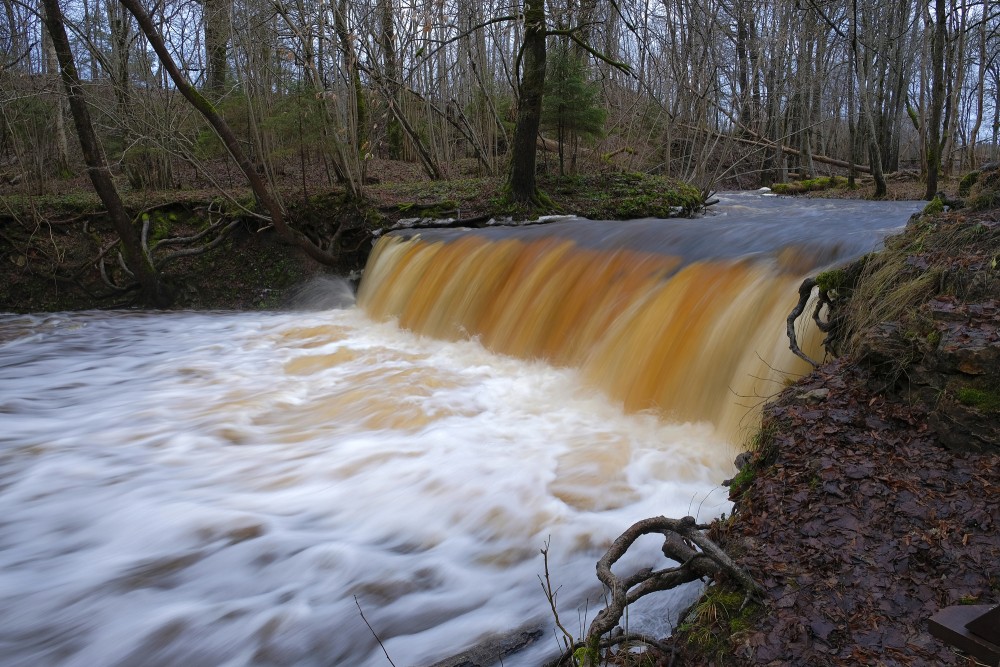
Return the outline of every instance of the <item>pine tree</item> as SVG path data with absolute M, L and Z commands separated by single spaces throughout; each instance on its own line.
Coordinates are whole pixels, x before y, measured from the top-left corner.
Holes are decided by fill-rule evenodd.
M 596 83 L 588 80 L 585 60 L 566 44 L 560 44 L 550 56 L 542 112 L 542 127 L 555 132 L 559 149 L 560 174 L 565 175 L 564 157 L 567 143 L 573 147 L 573 161 L 575 164 L 575 149 L 580 138 L 599 138 L 602 134 L 607 111 L 598 105 L 599 89 Z

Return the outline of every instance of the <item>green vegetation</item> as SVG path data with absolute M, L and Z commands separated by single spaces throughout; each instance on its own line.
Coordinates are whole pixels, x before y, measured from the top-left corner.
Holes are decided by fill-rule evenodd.
M 944 203 L 940 197 L 935 196 L 931 201 L 927 203 L 922 211 L 922 215 L 933 215 L 938 214 L 944 211 Z
M 848 273 L 842 268 L 825 271 L 816 276 L 817 287 L 824 292 L 830 292 L 834 290 L 843 290 L 848 284 Z
M 970 387 L 962 387 L 957 392 L 956 397 L 960 403 L 977 409 L 983 412 L 993 414 L 1000 413 L 1000 391 L 993 389 L 985 389 Z
M 979 170 L 966 173 L 960 180 L 958 188 L 958 195 L 961 197 L 968 197 L 973 186 L 977 183 L 980 174 Z
M 847 178 L 836 176 L 830 176 L 828 177 L 820 177 L 784 183 L 775 183 L 771 185 L 772 191 L 778 194 L 792 195 L 838 188 L 845 188 L 849 185 Z
M 559 148 L 559 175 L 565 175 L 565 153 L 568 146 L 572 151 L 572 161 L 575 166 L 576 146 L 578 138 L 593 139 L 602 137 L 607 112 L 599 103 L 600 85 L 589 80 L 587 61 L 579 55 L 579 51 L 563 41 L 548 54 L 545 92 L 542 105 L 541 127 L 555 132 Z
M 621 220 L 632 218 L 667 218 L 689 214 L 700 209 L 702 204 L 701 192 L 692 186 L 649 174 L 631 173 L 612 173 L 557 181 L 553 191 L 561 199 L 566 196 L 571 199 L 583 195 L 577 210 L 589 217 L 598 219 Z
M 543 176 L 539 178 L 539 201 L 533 206 L 513 204 L 499 189 L 489 201 L 490 212 L 516 219 L 528 219 L 539 215 L 556 214 L 577 214 L 593 219 L 616 220 L 643 218 L 667 218 L 688 215 L 701 209 L 703 201 L 700 191 L 689 185 L 659 176 L 637 173 L 600 174 L 557 176 Z
M 774 438 L 781 428 L 781 424 L 774 421 L 769 421 L 762 424 L 758 430 L 749 438 L 744 447 L 744 451 L 750 454 L 749 459 L 730 481 L 730 498 L 734 499 L 746 492 L 752 485 L 758 473 L 771 459 L 774 453 Z
M 700 600 L 688 613 L 684 621 L 678 626 L 677 631 L 682 637 L 684 642 L 701 656 L 723 663 L 734 656 L 733 644 L 753 628 L 755 619 L 762 613 L 762 608 L 758 603 L 747 600 L 745 591 L 722 584 L 709 586 Z
M 995 207 L 1000 206 L 1000 169 L 994 169 L 984 174 L 980 174 L 976 181 L 970 188 L 970 194 L 966 203 L 968 207 L 974 211 L 980 211 Z

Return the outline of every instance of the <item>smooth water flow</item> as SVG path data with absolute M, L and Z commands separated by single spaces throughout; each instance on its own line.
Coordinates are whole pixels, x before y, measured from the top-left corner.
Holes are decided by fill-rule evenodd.
M 635 273 L 626 256 L 593 243 L 584 250 L 593 258 L 605 251 L 605 282 L 629 287 L 590 295 L 549 291 L 546 304 L 560 313 L 533 327 L 524 360 L 487 351 L 497 332 L 452 332 L 442 341 L 400 329 L 393 318 L 378 324 L 358 309 L 279 313 L 94 313 L 0 317 L 0 665 L 323 665 L 380 666 L 389 664 L 359 612 L 359 606 L 398 667 L 424 665 L 461 650 L 485 635 L 550 619 L 538 580 L 546 539 L 564 622 L 580 632 L 600 604 L 593 564 L 625 526 L 646 516 L 695 514 L 706 521 L 728 508 L 719 481 L 730 474 L 736 445 L 709 422 L 665 419 L 666 411 L 636 408 L 606 387 L 629 384 L 625 350 L 642 348 L 646 365 L 680 366 L 694 396 L 702 357 L 720 341 L 752 348 L 773 334 L 721 335 L 733 313 L 730 304 L 711 305 L 721 285 L 755 281 L 761 266 L 741 258 L 715 280 L 703 262 L 700 297 L 687 297 L 692 340 L 676 318 L 667 338 L 682 343 L 666 350 L 631 324 L 678 303 L 660 291 L 696 263 L 667 254 Z M 513 337 L 535 319 L 461 299 L 445 279 L 418 287 L 400 282 L 400 266 L 373 263 L 366 281 L 391 277 L 409 297 L 415 319 L 447 321 L 456 303 L 494 308 L 490 322 L 508 322 Z M 662 595 L 629 619 L 634 626 L 665 635 L 687 590 Z M 544 251 L 516 261 L 530 285 L 545 292 L 537 266 L 551 266 L 548 283 L 560 283 L 562 266 Z M 550 634 L 531 652 L 503 660 L 505 665 L 535 665 L 557 646 Z M 510 308 L 540 308 L 507 272 L 492 287 L 524 294 Z M 593 271 L 575 247 L 561 251 L 580 282 Z M 659 545 L 651 539 L 623 568 L 655 563 Z M 493 264 L 491 240 L 477 256 L 479 265 Z M 598 330 L 618 336 L 617 348 Z M 540 340 L 550 352 L 531 353 Z

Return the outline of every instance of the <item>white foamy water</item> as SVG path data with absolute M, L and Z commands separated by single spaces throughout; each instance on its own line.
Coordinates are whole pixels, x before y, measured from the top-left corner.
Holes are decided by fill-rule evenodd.
M 537 577 L 543 572 L 539 550 L 551 535 L 551 567 L 566 625 L 577 631 L 598 605 L 594 564 L 614 537 L 635 520 L 661 514 L 709 519 L 727 508 L 718 482 L 729 473 L 733 450 L 703 425 L 669 425 L 650 415 L 626 415 L 584 385 L 578 372 L 491 355 L 474 342 L 451 343 L 422 339 L 348 309 L 308 313 L 93 313 L 0 317 L 0 664 L 28 666 L 199 665 L 389 665 L 359 613 L 355 597 L 398 667 L 426 664 L 460 651 L 484 635 L 550 619 Z M 688 592 L 662 593 L 654 608 L 632 621 L 666 633 L 669 613 Z M 535 664 L 556 645 L 550 631 L 541 649 L 504 660 L 504 665 Z M 656 564 L 659 542 L 651 538 L 624 568 Z

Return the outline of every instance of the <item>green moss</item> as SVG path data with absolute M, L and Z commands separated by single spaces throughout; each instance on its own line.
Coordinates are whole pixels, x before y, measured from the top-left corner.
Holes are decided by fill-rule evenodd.
M 772 191 L 778 194 L 784 194 L 791 195 L 825 190 L 837 188 L 846 188 L 849 181 L 845 178 L 837 176 L 830 176 L 828 177 L 820 177 L 785 183 L 776 183 L 771 186 Z
M 617 220 L 641 218 L 667 218 L 689 215 L 702 209 L 703 203 L 701 192 L 693 186 L 661 177 L 642 173 L 605 173 L 563 177 L 545 176 L 539 177 L 539 189 L 533 202 L 526 204 L 513 203 L 502 189 L 490 202 L 493 213 L 519 218 L 570 211 L 593 219 Z M 552 198 L 546 192 L 552 193 Z
M 938 214 L 944 211 L 944 204 L 940 197 L 935 196 L 924 208 L 922 212 L 923 215 L 933 215 Z
M 756 476 L 756 467 L 749 465 L 745 465 L 732 479 L 730 485 L 732 489 L 739 489 L 740 493 L 751 485 Z
M 96 213 L 103 210 L 103 205 L 96 193 L 89 191 L 75 191 L 58 194 L 29 195 L 15 194 L 3 196 L 3 209 L 13 217 L 26 217 L 31 218 L 37 211 L 43 211 L 48 215 L 79 215 Z
M 816 278 L 817 286 L 824 292 L 843 289 L 847 284 L 847 272 L 843 269 L 833 269 L 819 274 Z
M 967 203 L 969 208 L 974 211 L 980 211 L 1000 207 L 1000 191 L 994 190 L 988 190 L 977 194 L 971 197 Z
M 964 387 L 959 389 L 956 395 L 959 402 L 966 405 L 987 413 L 1000 413 L 1000 391 L 987 390 L 971 387 Z
M 734 499 L 746 492 L 752 485 L 758 473 L 766 464 L 774 452 L 774 437 L 781 425 L 771 420 L 763 425 L 747 441 L 744 446 L 744 450 L 752 455 L 749 460 L 730 481 L 730 498 Z
M 977 183 L 980 173 L 978 170 L 967 173 L 960 181 L 958 188 L 958 193 L 960 197 L 967 197 L 970 193 L 973 186 Z
M 195 87 L 188 84 L 184 86 L 183 90 L 187 92 L 195 108 L 205 116 L 214 115 L 218 115 L 218 111 L 214 105 L 198 91 Z
M 995 207 L 1000 206 L 1000 170 L 992 170 L 984 174 L 980 174 L 975 183 L 970 189 L 970 196 L 966 202 L 968 207 L 975 211 L 983 210 Z
M 574 662 L 577 667 L 585 667 L 591 665 L 595 665 L 599 664 L 600 658 L 599 651 L 592 647 L 587 646 L 578 648 L 573 654 L 573 658 Z

